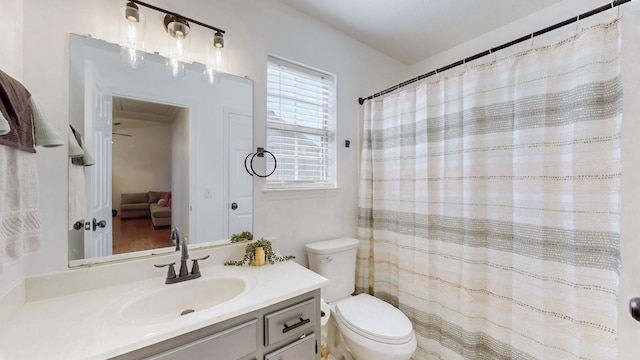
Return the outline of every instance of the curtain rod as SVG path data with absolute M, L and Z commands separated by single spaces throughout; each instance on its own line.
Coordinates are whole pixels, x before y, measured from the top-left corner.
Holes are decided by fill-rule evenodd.
M 370 96 L 358 99 L 359 104 L 363 105 L 365 100 L 369 100 L 389 93 L 415 82 L 437 74 L 450 69 L 491 54 L 527 40 L 529 40 L 546 33 L 602 12 L 617 7 L 633 0 L 616 0 L 612 2 L 568 19 L 527 35 L 474 55 L 455 62 L 401 83 Z

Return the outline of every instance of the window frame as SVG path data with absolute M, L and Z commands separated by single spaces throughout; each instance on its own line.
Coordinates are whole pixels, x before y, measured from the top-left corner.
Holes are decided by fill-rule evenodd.
M 265 190 L 300 190 L 337 189 L 337 181 L 336 167 L 337 159 L 336 147 L 337 109 L 337 75 L 294 61 L 274 55 L 268 53 L 267 57 L 266 97 L 266 149 L 272 152 L 276 149 L 270 148 L 269 139 L 269 130 L 283 131 L 325 137 L 326 147 L 322 147 L 323 152 L 324 170 L 326 174 L 324 180 L 274 180 L 270 177 L 265 179 Z M 268 73 L 271 64 L 283 67 L 315 77 L 321 77 L 329 80 L 327 108 L 326 114 L 327 120 L 324 128 L 320 129 L 285 123 L 277 125 L 270 120 L 269 97 L 269 87 L 270 83 Z M 270 155 L 267 159 L 269 162 Z

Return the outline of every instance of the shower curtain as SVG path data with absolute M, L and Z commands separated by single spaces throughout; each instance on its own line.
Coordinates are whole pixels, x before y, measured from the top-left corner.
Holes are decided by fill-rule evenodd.
M 359 197 L 357 291 L 370 293 L 399 307 L 412 321 L 419 345 L 414 359 L 616 359 L 617 295 L 620 262 L 619 245 L 620 134 L 622 115 L 622 85 L 620 75 L 620 38 L 618 21 L 594 26 L 552 46 L 533 49 L 491 63 L 472 67 L 461 73 L 365 102 Z

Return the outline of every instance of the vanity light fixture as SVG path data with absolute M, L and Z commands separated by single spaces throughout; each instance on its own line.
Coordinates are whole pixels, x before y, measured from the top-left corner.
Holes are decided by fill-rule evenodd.
M 121 9 L 120 24 L 120 55 L 123 62 L 132 68 L 136 68 L 141 67 L 144 63 L 144 41 L 146 18 L 144 14 L 141 14 L 137 5 L 129 0 L 126 5 Z
M 174 77 L 184 76 L 184 63 L 191 63 L 190 44 L 192 38 L 188 36 L 191 30 L 190 22 L 215 31 L 207 46 L 207 58 L 203 78 L 212 84 L 215 79 L 215 72 L 224 71 L 225 64 L 223 51 L 224 45 L 224 30 L 218 28 L 138 0 L 128 0 L 123 10 L 121 32 L 122 60 L 132 67 L 136 67 L 145 62 L 143 58 L 144 16 L 139 10 L 138 5 L 143 6 L 164 13 L 164 27 L 167 32 L 169 48 L 168 57 L 164 69 Z M 133 33 L 136 41 L 131 40 Z
M 207 58 L 202 79 L 210 84 L 218 83 L 218 78 L 217 74 L 221 72 L 225 72 L 225 68 L 226 62 L 224 58 L 226 53 L 223 51 L 224 41 L 221 33 L 217 33 L 208 41 L 207 52 Z
M 166 15 L 164 19 L 164 25 L 168 35 L 168 43 L 169 55 L 165 65 L 165 71 L 175 77 L 184 76 L 184 63 L 190 63 L 190 37 L 188 37 L 190 30 L 190 26 L 188 22 L 182 18 L 172 15 Z
M 217 31 L 214 36 L 213 41 L 213 43 L 214 47 L 219 48 L 223 48 L 224 46 L 224 41 L 223 34 L 219 31 Z
M 140 16 L 139 9 L 136 4 L 130 1 L 126 4 L 125 9 L 125 19 L 133 23 L 138 23 L 140 19 Z

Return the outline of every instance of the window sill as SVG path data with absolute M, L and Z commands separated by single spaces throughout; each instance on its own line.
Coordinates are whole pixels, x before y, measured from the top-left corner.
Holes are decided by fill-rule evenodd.
M 267 200 L 293 199 L 308 198 L 317 198 L 336 197 L 341 188 L 337 187 L 301 187 L 297 188 L 293 187 L 283 188 L 264 188 L 263 192 Z

